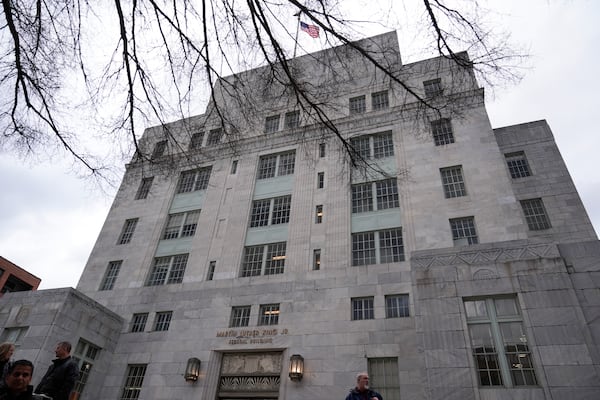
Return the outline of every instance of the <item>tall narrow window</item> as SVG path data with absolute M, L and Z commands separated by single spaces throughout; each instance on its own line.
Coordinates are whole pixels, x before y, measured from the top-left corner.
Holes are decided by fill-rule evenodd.
M 222 136 L 223 136 L 223 132 L 222 128 L 218 128 L 210 131 L 208 135 L 206 146 L 207 144 L 207 146 L 220 144 Z
M 154 327 L 154 331 L 166 331 L 169 329 L 171 320 L 172 318 L 172 311 L 168 311 L 164 312 L 157 312 L 155 316 Z
M 204 132 L 196 132 L 192 135 L 189 146 L 189 150 L 192 150 L 199 149 L 202 147 L 204 136 Z
M 205 167 L 200 169 L 190 170 L 181 172 L 179 180 L 176 191 L 177 194 L 190 192 L 200 190 L 206 190 L 208 187 L 209 179 L 212 171 L 212 167 Z
M 370 384 L 378 390 L 384 399 L 400 399 L 400 387 L 398 365 L 398 359 L 395 357 L 388 357 L 384 358 L 368 358 L 368 371 Z
M 410 316 L 409 309 L 409 298 L 408 294 L 400 294 L 396 295 L 389 295 L 385 296 L 386 318 L 395 318 L 408 317 Z
M 79 367 L 79 376 L 72 391 L 77 394 L 76 399 L 80 397 L 84 389 L 92 369 L 93 365 L 101 350 L 98 346 L 92 344 L 84 340 L 80 339 L 76 347 L 72 357 L 74 361 L 76 361 Z
M 319 172 L 317 175 L 317 188 L 319 189 L 323 189 L 324 187 L 324 172 Z
M 313 252 L 313 265 L 312 269 L 315 270 L 320 270 L 321 266 L 321 249 L 314 249 Z
M 466 196 L 466 192 L 465 185 L 462 172 L 462 166 L 452 166 L 454 167 L 441 168 L 440 171 L 445 198 L 452 198 L 457 197 Z
M 259 315 L 258 326 L 269 325 L 278 325 L 278 319 L 280 311 L 279 308 L 279 304 L 266 304 L 260 306 Z
M 208 281 L 213 280 L 216 267 L 216 261 L 210 261 L 207 275 L 207 279 Z
M 530 230 L 542 230 L 549 229 L 551 225 L 546 212 L 543 202 L 541 198 L 536 198 L 534 199 L 522 200 L 520 201 L 528 226 Z
M 324 143 L 319 143 L 319 156 L 320 158 L 324 158 L 326 154 L 326 144 Z
M 537 385 L 537 381 L 531 354 L 519 306 L 515 296 L 494 298 L 468 299 L 464 301 L 471 344 L 471 348 L 477 370 L 480 386 L 503 386 L 508 387 Z
M 279 129 L 279 124 L 280 116 L 278 115 L 273 115 L 275 116 L 270 116 L 266 117 L 265 122 L 265 133 L 273 133 L 278 131 Z
M 170 214 L 162 238 L 163 240 L 172 239 L 194 236 L 199 218 L 200 214 L 200 210 L 194 210 L 182 213 Z
M 321 205 L 317 205 L 315 209 L 315 223 L 318 224 L 322 223 L 323 219 L 323 206 Z
M 230 327 L 245 327 L 249 325 L 249 321 L 251 306 L 237 306 L 232 308 L 230 320 Z
M 101 284 L 99 290 L 112 290 L 119 273 L 123 260 L 119 260 L 117 261 L 113 261 L 109 262 L 108 266 Z
M 349 106 L 350 114 L 356 114 L 363 113 L 366 111 L 366 107 L 365 96 L 364 95 L 355 97 L 349 99 Z
M 437 146 L 450 144 L 455 142 L 451 123 L 449 119 L 439 119 L 441 120 L 431 121 L 431 127 L 435 146 Z
M 513 179 L 521 178 L 530 176 L 531 174 L 529 166 L 524 151 L 505 154 L 505 157 L 510 174 Z
M 130 219 L 126 220 L 122 229 L 119 239 L 117 243 L 119 245 L 126 244 L 130 242 L 135 230 L 138 220 L 138 218 L 133 218 L 135 219 Z
M 155 159 L 160 157 L 164 155 L 167 146 L 167 142 L 166 140 L 162 140 L 162 141 L 157 142 L 154 147 L 151 157 L 151 159 Z
M 375 92 L 377 93 L 372 93 L 371 97 L 372 107 L 373 110 L 379 110 L 386 109 L 389 107 L 389 103 L 388 92 L 386 89 L 385 91 Z
M 135 313 L 137 314 L 133 314 L 130 328 L 130 332 L 134 333 L 139 332 L 143 332 L 145 329 L 148 317 L 148 313 Z
M 150 274 L 147 282 L 147 286 L 155 286 L 167 284 L 182 283 L 188 259 L 188 254 L 182 254 L 173 256 L 159 257 L 155 258 L 153 267 Z
M 238 162 L 238 160 L 233 160 L 232 162 L 230 174 L 236 174 L 237 170 Z
M 149 177 L 147 178 L 143 178 L 141 182 L 135 197 L 135 200 L 146 199 L 148 195 L 153 182 L 153 177 Z
M 374 319 L 374 297 L 362 297 L 360 298 L 351 298 L 352 308 L 352 320 L 361 320 Z
M 478 239 L 475 227 L 474 221 L 474 217 L 463 217 L 461 218 L 450 219 L 450 224 L 454 245 L 458 246 L 476 244 L 478 243 Z
M 146 364 L 129 364 L 127 368 L 127 373 L 125 382 L 121 396 L 119 400 L 134 400 L 139 399 L 147 366 Z
M 429 98 L 434 97 L 441 95 L 443 91 L 440 78 L 430 80 L 422 82 L 424 87 L 425 97 Z
M 285 125 L 286 129 L 290 129 L 298 127 L 300 124 L 300 117 L 299 119 L 300 114 L 299 111 L 290 111 L 292 112 L 287 112 L 285 115 Z

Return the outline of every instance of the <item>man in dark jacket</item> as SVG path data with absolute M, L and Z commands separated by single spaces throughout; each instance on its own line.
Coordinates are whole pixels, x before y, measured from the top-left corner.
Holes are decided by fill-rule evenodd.
M 355 388 L 351 389 L 350 393 L 347 395 L 346 400 L 383 400 L 382 396 L 377 392 L 369 388 L 369 377 L 367 372 L 362 372 L 357 375 L 356 379 L 357 383 Z
M 32 395 L 33 387 L 29 384 L 31 380 L 33 372 L 33 364 L 27 360 L 17 360 L 9 365 L 4 378 L 5 384 L 0 389 L 0 400 L 32 400 Z
M 70 394 L 79 376 L 79 368 L 77 362 L 70 357 L 71 345 L 69 342 L 61 342 L 56 345 L 55 353 L 57 358 L 52 361 L 52 364 L 35 389 L 35 393 L 45 394 L 53 398 L 53 400 L 68 400 Z

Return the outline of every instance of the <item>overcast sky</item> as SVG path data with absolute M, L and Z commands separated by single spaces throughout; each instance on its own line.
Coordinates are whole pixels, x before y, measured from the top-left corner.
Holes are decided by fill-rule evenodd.
M 493 97 L 486 91 L 488 112 L 493 128 L 531 121 L 546 119 L 553 131 L 560 150 L 596 230 L 600 232 L 600 172 L 597 171 L 600 145 L 600 135 L 596 113 L 600 113 L 600 81 L 597 76 L 600 69 L 600 53 L 597 48 L 600 41 L 600 2 L 590 1 L 507 0 L 498 2 L 501 14 L 496 22 L 512 34 L 514 39 L 528 49 L 531 57 L 524 79 L 518 84 L 495 92 Z M 75 287 L 108 212 L 114 193 L 102 193 L 90 182 L 78 179 L 60 159 L 51 164 L 38 164 L 26 163 L 6 153 L 0 153 L 0 255 L 29 271 L 43 280 L 40 288 Z M 403 61 L 417 61 L 409 54 L 403 53 Z M 404 47 L 402 35 L 400 39 L 402 52 Z

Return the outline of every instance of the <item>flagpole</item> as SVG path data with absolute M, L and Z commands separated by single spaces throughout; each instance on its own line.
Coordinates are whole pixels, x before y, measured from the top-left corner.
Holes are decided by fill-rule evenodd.
M 293 15 L 296 16 L 297 16 L 297 27 L 296 32 L 294 49 L 293 54 L 293 58 L 297 57 L 296 56 L 296 52 L 298 43 L 298 37 L 300 21 L 300 18 L 302 11 L 297 11 L 299 12 Z

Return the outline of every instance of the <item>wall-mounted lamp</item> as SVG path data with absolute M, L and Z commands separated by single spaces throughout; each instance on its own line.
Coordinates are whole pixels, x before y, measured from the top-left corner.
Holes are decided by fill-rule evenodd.
M 292 381 L 301 381 L 303 376 L 304 363 L 304 359 L 301 355 L 295 354 L 290 357 L 290 363 L 289 376 Z
M 193 357 L 188 359 L 185 372 L 184 377 L 187 382 L 193 382 L 197 381 L 200 374 L 200 370 L 201 362 L 198 358 Z

